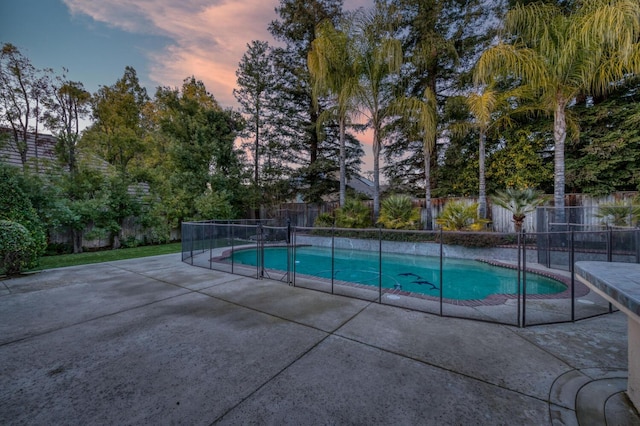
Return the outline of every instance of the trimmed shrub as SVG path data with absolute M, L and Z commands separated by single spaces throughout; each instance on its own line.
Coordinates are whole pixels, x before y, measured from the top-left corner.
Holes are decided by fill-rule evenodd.
M 7 275 L 15 275 L 30 267 L 34 266 L 40 254 L 40 249 L 38 245 L 31 236 L 31 233 L 22 225 L 16 222 L 4 220 L 0 220 L 0 270 Z

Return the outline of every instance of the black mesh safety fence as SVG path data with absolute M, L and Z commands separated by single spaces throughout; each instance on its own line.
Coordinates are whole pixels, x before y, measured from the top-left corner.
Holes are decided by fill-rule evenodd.
M 610 305 L 576 279 L 573 266 L 576 261 L 590 260 L 640 263 L 640 230 L 633 228 L 608 228 L 601 230 L 585 230 L 578 227 L 562 231 L 530 233 L 464 232 L 424 231 L 419 230 L 351 229 L 295 226 L 290 223 L 208 221 L 204 222 L 185 222 L 182 226 L 182 260 L 192 265 L 260 279 L 272 279 L 294 286 L 442 316 L 471 319 L 517 326 L 525 326 L 573 321 L 612 312 Z

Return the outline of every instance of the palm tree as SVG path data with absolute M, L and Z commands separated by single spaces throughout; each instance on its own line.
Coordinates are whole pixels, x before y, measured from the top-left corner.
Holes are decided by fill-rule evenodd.
M 308 58 L 308 66 L 313 82 L 313 92 L 316 99 L 320 96 L 329 94 L 335 97 L 335 107 L 331 110 L 327 110 L 326 113 L 334 113 L 338 120 L 339 130 L 340 206 L 344 208 L 346 195 L 346 170 L 345 137 L 346 127 L 349 115 L 352 111 L 353 101 L 359 88 L 359 70 L 354 57 L 354 52 L 349 34 L 348 24 L 350 22 L 346 19 L 342 21 L 346 31 L 341 31 L 335 28 L 330 20 L 321 21 L 316 30 L 317 37 L 312 43 Z M 319 126 L 328 118 L 326 114 L 321 114 L 318 124 Z
M 493 130 L 509 127 L 513 124 L 511 118 L 514 114 L 530 112 L 530 108 L 525 104 L 521 104 L 514 109 L 513 102 L 532 98 L 524 87 L 503 91 L 497 90 L 493 83 L 484 87 L 482 91 L 469 94 L 465 101 L 474 120 L 472 126 L 479 132 L 479 188 L 478 217 L 486 219 L 487 206 L 485 168 L 487 134 Z
M 530 188 L 520 189 L 509 188 L 503 191 L 499 191 L 491 198 L 493 203 L 511 212 L 513 219 L 516 232 L 521 232 L 526 215 L 534 211 L 540 205 L 544 203 L 546 199 L 541 192 Z
M 373 169 L 374 187 L 373 204 L 374 216 L 377 220 L 380 209 L 380 155 L 382 147 L 382 134 L 384 122 L 391 116 L 390 106 L 394 100 L 393 86 L 388 78 L 399 71 L 403 60 L 401 43 L 398 39 L 394 38 L 385 21 L 385 11 L 381 9 L 381 4 L 376 1 L 376 7 L 372 12 L 359 15 L 356 19 L 355 31 L 354 35 L 356 44 L 357 60 L 361 78 L 357 101 L 360 107 L 359 111 L 367 118 L 368 123 L 373 129 L 373 154 L 374 164 Z
M 539 94 L 542 108 L 554 116 L 555 159 L 554 203 L 556 210 L 556 221 L 564 222 L 565 169 L 564 164 L 565 141 L 567 134 L 567 106 L 580 94 L 587 93 L 601 95 L 611 90 L 629 74 L 640 72 L 640 45 L 638 41 L 640 34 L 640 4 L 635 0 L 585 0 L 574 10 L 568 14 L 555 4 L 533 3 L 524 6 L 519 5 L 510 10 L 505 17 L 505 40 L 484 52 L 478 62 L 475 77 L 477 82 L 486 82 L 498 75 L 513 77 Z
M 425 202 L 426 216 L 424 225 L 426 229 L 432 229 L 431 178 L 431 158 L 435 145 L 437 133 L 437 103 L 435 94 L 428 86 L 425 91 L 422 99 L 416 97 L 398 98 L 392 105 L 391 109 L 395 114 L 404 116 L 408 121 L 411 128 L 412 132 L 421 135 L 422 139 L 424 162 L 425 186 Z

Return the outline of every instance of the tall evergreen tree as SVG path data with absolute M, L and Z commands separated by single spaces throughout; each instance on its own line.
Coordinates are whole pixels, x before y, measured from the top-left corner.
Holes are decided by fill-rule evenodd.
M 388 6 L 391 19 L 397 20 L 400 27 L 398 34 L 402 41 L 406 64 L 403 68 L 403 85 L 407 96 L 422 97 L 426 93 L 434 93 L 438 103 L 438 115 L 440 120 L 447 97 L 464 93 L 468 88 L 470 81 L 469 74 L 474 63 L 479 54 L 489 43 L 498 24 L 499 4 L 477 0 L 429 0 L 425 1 L 409 0 L 385 1 Z M 444 126 L 439 125 L 438 133 L 433 134 L 434 139 L 430 144 L 434 148 L 428 151 L 429 158 L 424 159 L 424 143 L 408 139 L 411 135 L 411 129 L 403 129 L 402 123 L 398 123 L 395 143 L 390 145 L 387 152 L 387 158 L 400 161 L 401 168 L 392 163 L 385 168 L 385 173 L 391 181 L 397 181 L 424 186 L 424 181 L 418 182 L 417 176 L 426 176 L 417 171 L 431 169 L 437 164 L 438 145 L 435 143 Z M 428 218 L 426 226 L 431 226 Z M 427 212 L 431 212 L 428 205 Z
M 270 23 L 269 30 L 274 38 L 286 45 L 274 51 L 277 73 L 280 77 L 277 87 L 279 103 L 277 115 L 273 120 L 278 124 L 298 166 L 293 181 L 308 202 L 320 202 L 323 196 L 336 190 L 331 178 L 338 159 L 327 156 L 333 152 L 328 141 L 320 139 L 317 130 L 319 116 L 324 106 L 322 102 L 319 110 L 313 96 L 311 79 L 307 66 L 307 60 L 312 41 L 316 38 L 316 27 L 324 20 L 328 20 L 336 24 L 342 13 L 342 0 L 281 0 L 276 10 L 279 18 Z

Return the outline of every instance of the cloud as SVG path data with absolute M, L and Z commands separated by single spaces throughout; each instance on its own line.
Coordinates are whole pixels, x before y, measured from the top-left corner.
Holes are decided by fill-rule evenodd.
M 236 80 L 235 71 L 248 43 L 255 39 L 272 40 L 267 28 L 270 21 L 276 18 L 274 10 L 279 0 L 257 2 L 253 0 L 220 1 L 204 0 L 139 0 L 135 2 L 124 0 L 63 0 L 73 15 L 86 15 L 97 21 L 133 34 L 147 34 L 163 36 L 171 41 L 161 50 L 144 52 L 149 60 L 149 79 L 159 85 L 175 87 L 180 85 L 184 79 L 193 75 L 204 82 L 208 89 L 223 106 L 236 106 L 232 93 Z
M 96 21 L 132 34 L 161 36 L 170 41 L 160 50 L 143 52 L 149 60 L 148 79 L 160 86 L 179 87 L 185 78 L 192 76 L 202 81 L 223 107 L 238 107 L 232 92 L 236 84 L 235 71 L 251 40 L 265 40 L 272 43 L 273 39 L 267 29 L 270 22 L 277 18 L 275 7 L 279 5 L 279 0 L 108 0 L 63 0 L 73 15 L 86 15 Z M 345 10 L 352 10 L 358 7 L 371 7 L 373 2 L 369 0 L 345 0 Z M 368 146 L 372 145 L 370 132 L 359 137 Z M 364 159 L 368 165 L 371 161 L 370 154 Z

